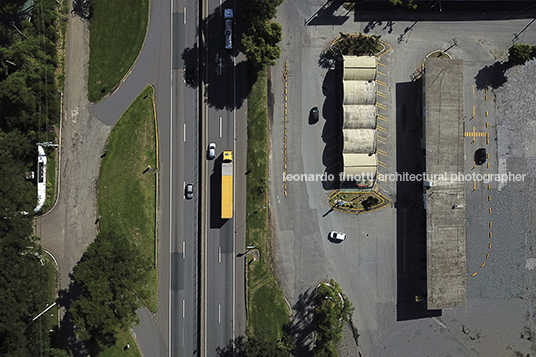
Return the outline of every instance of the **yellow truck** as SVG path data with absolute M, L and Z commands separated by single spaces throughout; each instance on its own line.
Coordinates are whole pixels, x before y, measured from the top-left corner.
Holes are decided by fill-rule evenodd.
M 223 151 L 222 172 L 221 200 L 221 215 L 222 219 L 227 219 L 232 218 L 233 214 L 233 170 L 232 151 Z

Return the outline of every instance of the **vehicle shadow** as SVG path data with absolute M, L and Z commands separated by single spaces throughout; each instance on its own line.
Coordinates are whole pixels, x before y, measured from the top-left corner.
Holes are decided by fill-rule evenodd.
M 227 220 L 221 219 L 221 184 L 222 180 L 221 176 L 222 172 L 221 168 L 223 160 L 223 158 L 221 154 L 214 159 L 214 167 L 213 171 L 209 175 L 209 188 L 207 192 L 210 198 L 210 209 L 209 216 L 210 228 L 215 229 L 220 229 Z
M 426 298 L 427 294 L 427 267 L 426 214 L 422 198 L 423 190 L 423 181 L 396 181 L 396 213 L 397 269 L 397 321 L 401 321 L 441 315 L 441 310 L 427 310 Z M 396 165 L 398 174 L 422 174 L 424 170 L 425 156 L 420 144 L 423 139 L 422 128 L 422 79 L 413 82 L 397 83 L 396 88 L 396 140 L 397 144 Z

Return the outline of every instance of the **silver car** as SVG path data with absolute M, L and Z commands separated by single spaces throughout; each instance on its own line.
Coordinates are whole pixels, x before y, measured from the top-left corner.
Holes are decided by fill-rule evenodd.
M 216 144 L 214 143 L 210 143 L 208 147 L 208 159 L 214 159 L 216 155 Z

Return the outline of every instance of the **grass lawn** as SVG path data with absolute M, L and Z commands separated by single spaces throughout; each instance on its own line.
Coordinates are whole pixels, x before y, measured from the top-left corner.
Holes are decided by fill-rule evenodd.
M 105 150 L 105 155 L 102 161 L 99 178 L 98 199 L 99 228 L 103 231 L 113 230 L 130 238 L 137 245 L 144 256 L 154 264 L 154 251 L 156 183 L 155 173 L 151 171 L 144 173 L 149 165 L 154 169 L 156 165 L 156 151 L 155 120 L 153 108 L 153 87 L 147 87 L 135 100 L 120 119 L 112 131 Z M 153 268 L 144 286 L 139 286 L 138 293 L 152 312 L 157 310 L 157 270 Z
M 140 357 L 142 356 L 138 348 L 136 343 L 129 332 L 120 330 L 115 336 L 117 340 L 115 345 L 106 349 L 98 354 L 99 357 L 108 357 L 125 356 Z M 129 349 L 125 349 L 126 344 L 130 344 L 131 348 Z
M 267 96 L 267 71 L 261 71 L 253 87 L 248 99 L 248 138 L 247 169 L 249 173 L 247 177 L 247 213 L 246 242 L 248 246 L 254 245 L 260 254 L 260 260 L 249 263 L 248 274 L 248 330 L 250 334 L 276 341 L 281 337 L 283 325 L 289 322 L 289 312 L 282 292 L 275 279 L 271 256 L 273 254 L 270 242 L 270 232 L 268 222 L 267 198 L 268 182 L 268 119 L 266 110 Z
M 90 20 L 90 55 L 89 64 L 88 97 L 90 101 L 95 102 L 100 100 L 117 86 L 133 65 L 142 47 L 145 37 L 148 24 L 149 8 L 149 0 L 92 0 L 91 4 L 93 8 L 92 16 Z

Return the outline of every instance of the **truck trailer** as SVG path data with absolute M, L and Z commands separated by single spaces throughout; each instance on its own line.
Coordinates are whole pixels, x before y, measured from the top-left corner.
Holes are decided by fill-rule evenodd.
M 223 151 L 222 172 L 221 200 L 221 219 L 228 219 L 232 218 L 233 214 L 233 172 L 232 151 Z

